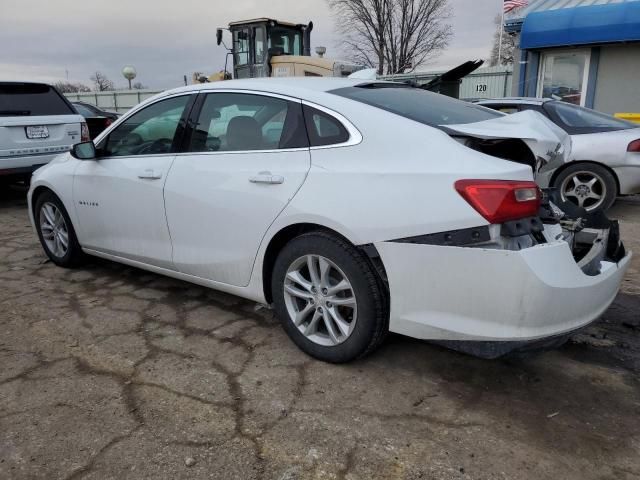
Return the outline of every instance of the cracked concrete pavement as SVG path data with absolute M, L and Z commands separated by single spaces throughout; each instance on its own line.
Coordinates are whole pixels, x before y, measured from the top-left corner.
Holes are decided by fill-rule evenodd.
M 0 193 L 0 479 L 346 479 L 640 479 L 640 256 L 636 256 L 619 297 L 602 319 L 558 350 L 516 359 L 485 361 L 404 337 L 392 336 L 381 350 L 363 361 L 343 366 L 327 365 L 306 357 L 289 341 L 270 312 L 242 299 L 98 259 L 78 270 L 63 270 L 47 262 L 28 221 L 24 192 L 14 189 Z M 640 198 L 619 201 L 612 213 L 620 219 L 626 244 L 640 253 Z

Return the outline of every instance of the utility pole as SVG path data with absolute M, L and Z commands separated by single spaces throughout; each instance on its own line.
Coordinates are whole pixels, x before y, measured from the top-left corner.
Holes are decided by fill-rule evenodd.
M 501 64 L 501 58 L 503 41 L 504 25 L 504 20 L 505 16 L 504 9 L 504 0 L 501 0 L 502 6 L 502 12 L 500 26 L 499 48 L 498 57 L 498 66 L 502 65 Z

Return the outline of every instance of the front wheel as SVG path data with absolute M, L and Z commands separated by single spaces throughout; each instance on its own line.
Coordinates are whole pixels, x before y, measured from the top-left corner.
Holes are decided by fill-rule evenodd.
M 56 195 L 49 191 L 40 195 L 35 202 L 34 215 L 38 237 L 45 252 L 52 262 L 59 266 L 68 268 L 76 266 L 81 262 L 84 256 L 76 236 L 75 231 L 63 203 Z
M 563 201 L 572 203 L 590 212 L 601 210 L 606 211 L 614 204 L 617 194 L 617 185 L 614 177 L 607 169 L 597 164 L 586 163 L 570 165 L 555 178 L 553 187 L 557 187 Z
M 366 257 L 354 247 L 340 238 L 320 232 L 302 235 L 289 242 L 279 254 L 274 267 L 272 279 L 272 293 L 275 310 L 285 330 L 294 343 L 306 353 L 321 360 L 334 363 L 347 362 L 366 355 L 376 349 L 382 342 L 388 330 L 388 317 L 385 297 L 375 272 Z

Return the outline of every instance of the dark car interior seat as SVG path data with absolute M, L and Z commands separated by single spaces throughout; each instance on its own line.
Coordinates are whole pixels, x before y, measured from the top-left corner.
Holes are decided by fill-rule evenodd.
M 226 143 L 229 150 L 256 150 L 261 148 L 263 143 L 263 138 L 260 126 L 254 118 L 246 116 L 239 116 L 231 119 L 227 128 L 226 139 Z

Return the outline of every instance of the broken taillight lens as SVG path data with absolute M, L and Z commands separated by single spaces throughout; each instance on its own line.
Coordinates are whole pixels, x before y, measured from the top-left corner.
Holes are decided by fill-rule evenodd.
M 90 141 L 90 136 L 88 127 L 86 122 L 82 122 L 81 125 L 81 141 L 83 142 Z
M 628 146 L 627 150 L 628 152 L 632 152 L 639 153 L 640 151 L 640 139 L 638 139 L 636 140 L 631 142 Z
M 491 224 L 497 224 L 528 217 L 537 216 L 541 200 L 541 193 L 534 181 L 486 180 L 460 180 L 455 183 L 455 188 L 462 197 Z

